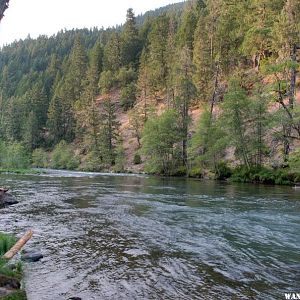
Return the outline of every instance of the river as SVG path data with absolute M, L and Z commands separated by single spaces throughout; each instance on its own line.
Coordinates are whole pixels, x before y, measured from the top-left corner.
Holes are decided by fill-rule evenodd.
M 29 300 L 63 300 L 76 296 L 84 300 L 103 299 L 284 299 L 284 292 L 300 292 L 300 190 L 286 187 L 243 184 L 239 185 L 206 181 L 133 175 L 116 175 L 58 171 L 50 171 L 42 175 L 0 175 L 1 185 L 10 187 L 20 204 L 0 211 L 0 230 L 20 234 L 31 228 L 36 232 L 26 248 L 39 248 L 45 256 L 40 262 L 25 265 L 25 286 Z

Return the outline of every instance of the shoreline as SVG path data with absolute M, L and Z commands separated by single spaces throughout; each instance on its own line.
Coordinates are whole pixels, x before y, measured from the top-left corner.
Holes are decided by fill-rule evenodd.
M 88 174 L 92 176 L 98 175 L 101 176 L 120 176 L 124 175 L 131 176 L 151 176 L 159 178 L 176 178 L 187 179 L 206 180 L 219 182 L 234 183 L 242 183 L 258 185 L 279 186 L 288 186 L 296 188 L 300 187 L 300 181 L 295 182 L 290 180 L 290 174 L 294 174 L 292 171 L 284 174 L 285 178 L 280 180 L 282 181 L 276 184 L 276 182 L 281 174 L 279 172 L 285 172 L 285 169 L 279 169 L 274 171 L 269 169 L 265 169 L 270 172 L 264 178 L 264 174 L 260 175 L 259 173 L 250 173 L 243 177 L 236 176 L 234 171 L 230 177 L 222 178 L 218 179 L 218 178 L 194 176 L 178 175 L 174 175 L 154 174 L 143 172 L 134 172 L 130 170 L 124 170 L 124 172 L 116 172 L 107 170 L 102 172 L 86 171 L 81 170 L 63 169 L 39 168 L 17 169 L 0 169 L 0 174 L 30 175 L 39 175 L 46 174 L 51 171 L 58 172 L 74 172 L 80 174 Z M 294 178 L 300 178 L 300 173 L 295 173 Z M 280 175 L 276 178 L 276 172 Z M 250 178 L 252 175 L 253 179 Z

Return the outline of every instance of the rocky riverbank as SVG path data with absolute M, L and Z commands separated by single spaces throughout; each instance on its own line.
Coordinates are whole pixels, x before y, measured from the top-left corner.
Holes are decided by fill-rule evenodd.
M 11 264 L 8 260 L 4 259 L 3 256 L 16 242 L 16 238 L 12 236 L 2 233 L 0 233 L 0 299 L 5 300 L 23 300 L 27 299 L 25 291 L 21 290 L 22 270 L 22 266 L 20 262 L 15 263 Z M 7 188 L 0 188 L 0 208 L 4 208 L 11 205 L 17 204 L 19 202 L 9 193 Z

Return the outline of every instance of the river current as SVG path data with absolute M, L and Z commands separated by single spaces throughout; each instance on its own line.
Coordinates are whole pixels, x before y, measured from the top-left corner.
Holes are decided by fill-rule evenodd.
M 9 186 L 20 203 L 0 211 L 0 230 L 20 235 L 30 228 L 34 229 L 34 237 L 25 248 L 40 249 L 45 258 L 36 263 L 25 264 L 25 274 L 24 283 L 29 300 L 63 300 L 76 296 L 84 300 L 119 299 L 283 299 L 286 292 L 300 292 L 300 190 L 287 187 L 223 183 L 183 179 L 158 178 L 147 176 L 98 174 L 49 170 L 44 175 L 0 175 L 1 186 Z

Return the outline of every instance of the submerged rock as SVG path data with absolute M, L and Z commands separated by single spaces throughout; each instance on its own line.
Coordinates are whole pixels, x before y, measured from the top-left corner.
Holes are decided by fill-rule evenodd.
M 9 193 L 7 193 L 8 189 L 0 188 L 0 208 L 2 208 L 13 205 L 20 203 L 15 199 L 15 197 Z
M 29 251 L 23 254 L 22 253 L 21 259 L 22 261 L 29 262 L 36 262 L 43 258 L 43 254 L 41 252 L 34 250 L 30 251 Z

